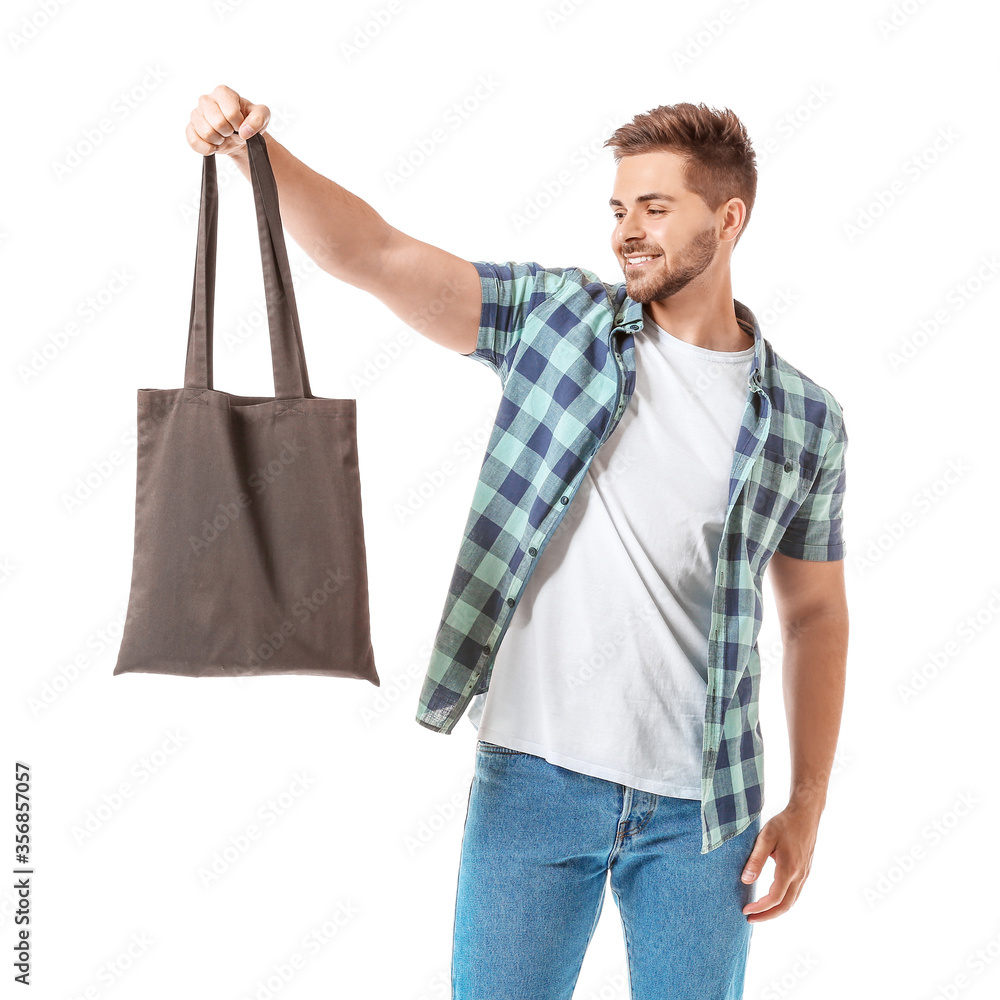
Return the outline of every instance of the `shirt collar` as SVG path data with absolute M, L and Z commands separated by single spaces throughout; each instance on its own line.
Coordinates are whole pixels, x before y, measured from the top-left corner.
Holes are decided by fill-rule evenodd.
M 734 308 L 737 320 L 741 328 L 748 334 L 752 334 L 754 341 L 753 361 L 749 375 L 749 382 L 761 386 L 765 353 L 763 337 L 757 320 L 753 312 L 743 303 L 734 299 Z M 633 334 L 642 328 L 644 320 L 641 303 L 624 294 L 624 285 L 621 285 L 623 299 L 618 307 L 611 336 Z

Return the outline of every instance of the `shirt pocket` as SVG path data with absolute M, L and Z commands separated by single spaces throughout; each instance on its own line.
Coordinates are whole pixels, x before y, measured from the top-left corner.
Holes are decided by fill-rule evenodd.
M 786 523 L 808 494 L 815 478 L 815 466 L 803 464 L 794 454 L 765 447 L 757 461 L 758 472 L 755 478 L 758 486 L 754 506 L 758 513 L 764 514 L 770 512 L 771 518 L 780 523 Z

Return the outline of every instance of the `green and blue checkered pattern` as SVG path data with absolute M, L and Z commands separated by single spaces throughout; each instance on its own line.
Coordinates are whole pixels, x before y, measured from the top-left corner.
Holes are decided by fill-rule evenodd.
M 416 721 L 435 732 L 451 733 L 475 695 L 488 689 L 494 659 L 525 585 L 577 491 L 595 453 L 616 429 L 635 387 L 635 333 L 643 324 L 642 305 L 626 295 L 624 283 L 602 283 L 594 273 L 577 268 L 546 268 L 536 263 L 474 262 L 482 285 L 482 309 L 476 349 L 469 355 L 497 372 L 502 384 L 502 396 L 487 447 L 419 700 Z M 730 476 L 728 506 L 719 555 L 709 640 L 702 779 L 703 854 L 746 829 L 763 804 L 763 746 L 758 715 L 760 664 L 757 639 L 762 619 L 762 574 L 773 551 L 805 560 L 837 560 L 845 557 L 842 523 L 847 438 L 841 408 L 834 396 L 776 354 L 747 306 L 734 300 L 737 321 L 755 344 L 747 398 Z

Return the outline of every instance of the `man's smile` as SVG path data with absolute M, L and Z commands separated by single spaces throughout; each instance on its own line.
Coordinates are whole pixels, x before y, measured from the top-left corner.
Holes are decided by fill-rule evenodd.
M 660 254 L 634 254 L 630 255 L 625 255 L 626 267 L 631 268 L 641 267 L 646 265 L 661 256 Z

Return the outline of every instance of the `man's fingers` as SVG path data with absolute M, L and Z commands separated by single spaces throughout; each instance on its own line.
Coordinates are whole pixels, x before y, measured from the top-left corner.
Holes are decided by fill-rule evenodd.
M 767 894 L 744 907 L 742 912 L 746 914 L 755 913 L 767 910 L 785 901 L 790 887 L 803 874 L 797 865 L 782 856 L 780 849 L 775 855 L 775 873 L 774 878 Z M 789 906 L 793 900 L 789 899 Z
M 766 895 L 760 898 L 744 907 L 742 911 L 744 914 L 757 913 L 770 908 L 782 902 L 788 889 L 790 882 L 788 881 L 781 883 L 775 879 Z
M 207 156 L 214 154 L 217 150 L 217 146 L 202 137 L 195 127 L 193 123 L 189 122 L 185 128 L 185 136 L 190 146 L 197 152 Z
M 191 121 L 198 135 L 204 140 L 218 146 L 238 128 L 242 120 L 237 101 L 236 106 L 237 120 L 235 124 L 231 121 L 225 111 L 211 95 L 202 95 L 199 99 L 196 109 L 191 113 Z
M 224 137 L 239 129 L 244 119 L 244 112 L 241 105 L 246 102 L 231 88 L 224 85 L 217 85 L 209 95 L 203 95 L 199 100 L 199 107 L 209 121 Z
M 270 116 L 269 108 L 261 104 L 254 104 L 241 97 L 240 102 L 240 111 L 243 119 L 238 127 L 239 135 L 244 139 L 261 131 L 267 126 Z
M 771 833 L 769 826 L 765 825 L 759 832 L 750 855 L 744 867 L 741 877 L 744 883 L 749 883 L 758 877 L 767 859 L 771 855 L 776 843 L 776 836 Z
M 215 152 L 232 130 L 220 132 L 220 127 L 224 130 L 228 128 L 227 124 L 218 126 L 207 118 L 200 106 L 190 113 L 190 128 L 205 148 L 198 151 Z

